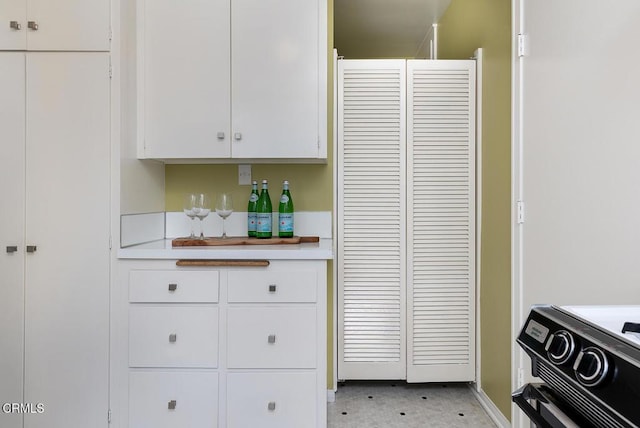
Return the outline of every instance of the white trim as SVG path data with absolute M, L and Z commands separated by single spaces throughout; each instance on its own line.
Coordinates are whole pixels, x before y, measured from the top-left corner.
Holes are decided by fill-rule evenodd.
M 436 23 L 432 24 L 433 32 L 433 49 L 431 53 L 431 59 L 435 60 L 438 59 L 438 25 L 439 24 Z
M 516 201 L 523 201 L 523 158 L 523 107 L 522 102 L 523 88 L 522 83 L 523 63 L 526 57 L 518 57 L 517 43 L 512 43 L 512 164 L 511 236 L 512 296 L 511 330 L 515 333 L 521 328 L 523 313 L 523 278 L 522 274 L 523 238 L 523 225 L 517 222 Z M 512 0 L 512 40 L 516 40 L 518 34 L 524 34 L 524 0 Z M 513 390 L 518 389 L 518 375 L 524 363 L 524 355 L 515 342 L 511 341 L 511 385 Z M 513 402 L 511 408 L 513 427 L 527 427 L 527 421 L 523 414 Z
M 138 159 L 146 159 L 144 143 L 145 129 L 145 99 L 144 86 L 145 64 L 145 48 L 144 44 L 145 38 L 145 0 L 140 0 L 136 2 L 137 6 L 136 11 L 136 36 L 135 40 L 136 46 L 136 103 L 136 112 L 135 116 L 136 120 L 136 151 Z
M 334 182 L 333 187 L 333 213 L 332 220 L 333 254 L 337 254 L 338 242 L 337 221 L 338 191 L 337 193 L 338 173 L 337 161 L 338 151 L 338 110 L 337 106 L 338 88 L 338 68 L 337 64 L 338 58 L 338 53 L 337 49 L 333 49 L 333 139 L 333 178 Z M 338 283 L 337 265 L 333 264 L 332 274 L 333 286 L 333 307 L 332 311 L 333 315 L 333 356 L 333 399 L 331 402 L 335 401 L 335 391 L 337 391 L 338 379 L 338 351 L 337 347 L 338 341 L 338 293 L 337 289 Z
M 476 177 L 475 190 L 476 206 L 476 248 L 475 255 L 476 259 L 475 263 L 476 273 L 476 366 L 475 374 L 477 389 L 481 389 L 481 301 L 480 297 L 481 283 L 481 261 L 482 213 L 482 104 L 483 52 L 483 48 L 478 48 L 475 52 L 474 57 L 476 60 L 476 137 Z
M 327 401 L 328 403 L 332 403 L 335 402 L 336 398 L 336 391 L 332 390 L 327 390 Z
M 474 395 L 488 415 L 497 426 L 503 428 L 507 428 L 512 426 L 508 419 L 506 418 L 493 402 L 486 394 L 482 389 L 477 390 L 473 386 L 469 386 Z

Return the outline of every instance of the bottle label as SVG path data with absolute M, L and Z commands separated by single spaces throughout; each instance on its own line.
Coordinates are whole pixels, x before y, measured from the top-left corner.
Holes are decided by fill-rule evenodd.
M 289 201 L 289 197 L 285 194 L 282 194 L 280 198 L 280 203 L 287 203 Z
M 259 198 L 258 194 L 253 193 L 250 195 L 249 202 L 256 202 Z
M 272 229 L 272 213 L 258 213 L 257 216 L 256 233 L 271 233 Z
M 280 213 L 279 216 L 279 232 L 293 232 L 293 213 Z
M 257 214 L 254 212 L 249 212 L 248 215 L 248 232 L 255 232 L 256 230 L 257 218 Z

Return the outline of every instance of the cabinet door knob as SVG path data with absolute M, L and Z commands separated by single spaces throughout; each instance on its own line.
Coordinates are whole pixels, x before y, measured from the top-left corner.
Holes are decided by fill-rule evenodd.
M 10 21 L 10 28 L 16 30 L 21 30 L 21 24 L 17 21 Z
M 274 411 L 276 407 L 276 402 L 272 402 L 274 401 L 268 403 L 268 410 L 270 411 Z
M 276 335 L 274 334 L 268 336 L 268 343 L 272 344 L 276 342 Z
M 177 402 L 176 400 L 172 400 L 168 402 L 168 409 L 170 410 L 174 410 L 176 408 Z
M 277 288 L 276 284 L 270 284 L 268 287 L 269 292 L 272 293 L 276 292 Z
M 39 27 L 38 24 L 34 21 L 28 21 L 28 28 L 34 31 L 37 31 Z
M 37 249 L 37 246 L 33 245 L 27 245 L 26 247 L 26 251 L 29 253 L 35 253 Z
M 170 334 L 169 337 L 169 342 L 171 343 L 175 343 L 177 340 L 177 334 Z
M 8 253 L 12 253 L 17 252 L 18 248 L 17 246 L 7 246 L 6 248 L 6 252 Z
M 175 291 L 176 291 L 177 287 L 177 283 L 172 283 L 168 284 L 168 290 L 172 292 Z
M 225 133 L 223 132 L 217 132 L 217 139 L 219 140 L 223 140 L 225 137 Z
M 242 133 L 237 132 L 234 134 L 234 138 L 236 141 L 240 141 L 242 138 Z

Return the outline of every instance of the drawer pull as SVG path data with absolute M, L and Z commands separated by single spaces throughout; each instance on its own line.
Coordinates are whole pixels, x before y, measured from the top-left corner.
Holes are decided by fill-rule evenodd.
M 169 284 L 168 285 L 168 290 L 171 292 L 176 291 L 177 287 L 177 283 L 171 283 Z
M 26 248 L 27 253 L 35 253 L 37 249 L 37 246 L 33 245 L 27 245 Z
M 272 344 L 276 342 L 276 335 L 274 334 L 268 336 L 268 343 Z
M 176 400 L 172 400 L 168 402 L 168 409 L 171 410 L 175 410 L 177 403 L 177 401 Z
M 17 21 L 10 21 L 10 28 L 14 30 L 21 30 L 21 24 Z
M 268 287 L 269 292 L 271 293 L 275 293 L 277 289 L 277 288 L 276 284 L 270 284 Z
M 13 253 L 18 251 L 18 247 L 16 246 L 7 246 L 6 248 L 6 252 L 9 253 Z
M 270 411 L 274 411 L 276 407 L 276 403 L 274 402 L 269 402 L 268 405 L 268 410 Z
M 171 343 L 175 343 L 177 340 L 177 334 L 170 334 L 169 337 L 169 342 Z

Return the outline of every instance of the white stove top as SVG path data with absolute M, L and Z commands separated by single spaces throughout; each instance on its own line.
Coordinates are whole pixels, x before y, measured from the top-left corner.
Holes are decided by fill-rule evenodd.
M 574 315 L 591 324 L 607 330 L 634 343 L 640 347 L 640 333 L 622 333 L 623 326 L 625 322 L 640 323 L 640 305 L 625 306 L 611 305 L 597 305 L 595 306 L 561 306 L 560 308 L 565 311 Z

